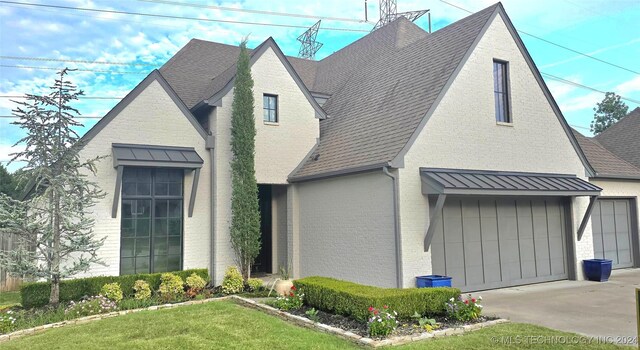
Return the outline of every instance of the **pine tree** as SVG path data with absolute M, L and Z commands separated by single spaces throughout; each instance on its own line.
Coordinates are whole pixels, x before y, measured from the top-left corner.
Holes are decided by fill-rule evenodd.
M 600 102 L 597 105 L 593 110 L 595 111 L 593 120 L 591 124 L 591 130 L 596 136 L 623 118 L 628 113 L 628 107 L 625 103 L 621 101 L 621 97 L 613 92 L 607 92 L 604 99 Z
M 260 218 L 258 198 L 258 189 L 255 174 L 255 139 L 256 133 L 254 111 L 253 82 L 250 69 L 250 60 L 245 39 L 240 45 L 240 52 L 237 63 L 237 69 L 233 95 L 231 125 L 231 144 L 233 156 L 231 163 L 232 183 L 232 219 L 230 233 L 232 246 L 236 255 L 236 259 L 245 280 L 250 277 L 251 266 L 259 253 L 261 245 Z
M 95 221 L 91 217 L 91 207 L 105 194 L 87 176 L 96 172 L 95 165 L 102 157 L 82 161 L 79 155 L 82 145 L 79 136 L 73 129 L 83 126 L 74 119 L 80 113 L 69 104 L 83 94 L 66 77 L 70 70 L 63 68 L 47 96 L 28 95 L 25 102 L 15 102 L 19 105 L 13 112 L 18 120 L 12 123 L 25 131 L 27 135 L 15 144 L 25 146 L 24 151 L 12 154 L 12 161 L 26 162 L 21 174 L 34 185 L 30 196 L 23 200 L 14 199 L 0 193 L 0 231 L 15 235 L 19 247 L 10 251 L 0 251 L 0 262 L 12 275 L 46 280 L 51 283 L 50 304 L 59 304 L 59 289 L 61 280 L 88 270 L 91 264 L 101 263 L 96 251 L 102 246 L 104 239 L 98 239 L 92 230 Z

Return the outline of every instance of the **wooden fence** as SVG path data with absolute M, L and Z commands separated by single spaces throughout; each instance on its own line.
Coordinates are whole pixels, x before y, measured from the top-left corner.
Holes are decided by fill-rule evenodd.
M 12 277 L 8 274 L 6 269 L 2 266 L 0 266 L 0 292 L 5 291 L 11 291 L 18 290 L 21 283 L 21 279 Z M 0 233 L 0 250 L 4 251 L 8 251 L 12 250 L 16 248 L 16 243 L 15 238 L 13 234 L 4 233 Z

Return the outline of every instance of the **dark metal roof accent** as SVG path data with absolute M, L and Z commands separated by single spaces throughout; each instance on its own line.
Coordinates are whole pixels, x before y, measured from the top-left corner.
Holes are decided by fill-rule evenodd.
M 154 145 L 126 144 L 112 143 L 114 167 L 123 166 L 162 167 L 167 167 L 191 169 L 201 168 L 204 162 L 193 147 L 158 146 Z
M 564 174 L 555 174 L 475 170 L 428 168 L 421 168 L 420 170 L 423 181 L 423 194 L 474 194 L 497 195 L 535 195 L 568 196 L 598 195 L 602 189 L 574 175 Z

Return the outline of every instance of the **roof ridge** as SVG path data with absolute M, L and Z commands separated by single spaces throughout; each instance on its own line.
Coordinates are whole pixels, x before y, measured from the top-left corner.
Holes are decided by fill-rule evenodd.
M 395 26 L 399 26 L 403 22 L 408 22 L 417 28 L 428 34 L 428 33 L 414 23 L 410 21 L 406 18 L 402 16 L 400 16 L 389 23 L 383 26 L 376 30 L 371 32 L 352 42 L 327 56 L 320 60 L 315 62 L 322 62 L 347 49 L 355 45 L 363 40 L 372 36 L 373 35 L 381 35 L 381 30 L 385 29 L 387 30 Z

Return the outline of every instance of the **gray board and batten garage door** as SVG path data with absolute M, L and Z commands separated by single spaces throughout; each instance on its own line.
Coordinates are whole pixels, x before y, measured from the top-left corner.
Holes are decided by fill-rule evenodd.
M 606 259 L 612 260 L 612 268 L 624 268 L 633 267 L 634 263 L 633 258 L 633 249 L 631 211 L 631 200 L 627 199 L 599 199 L 596 203 L 591 217 L 595 258 Z
M 558 197 L 467 197 L 448 197 L 442 209 L 442 218 L 436 227 L 431 244 L 433 273 L 452 277 L 452 286 L 467 291 L 481 290 L 557 280 L 568 279 L 566 256 L 566 214 L 564 200 Z M 433 209 L 435 203 L 430 201 Z

